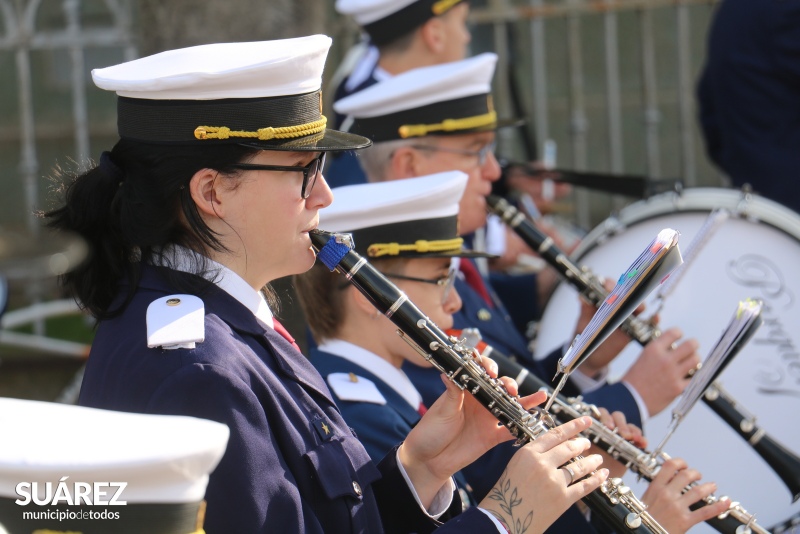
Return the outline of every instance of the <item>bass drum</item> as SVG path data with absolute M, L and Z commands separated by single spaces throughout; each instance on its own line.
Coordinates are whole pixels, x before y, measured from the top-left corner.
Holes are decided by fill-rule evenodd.
M 800 452 L 800 263 L 800 215 L 770 200 L 733 190 L 699 188 L 659 195 L 631 205 L 593 229 L 572 255 L 576 265 L 587 267 L 596 274 L 616 279 L 662 228 L 673 228 L 681 232 L 680 245 L 684 252 L 713 210 L 725 207 L 732 215 L 722 223 L 688 263 L 660 312 L 662 330 L 677 325 L 686 337 L 699 340 L 701 359 L 706 357 L 735 312 L 739 301 L 751 297 L 764 300 L 763 324 L 752 339 L 717 379 L 742 407 L 757 416 L 757 423 L 772 437 L 796 453 Z M 800 511 L 800 502 L 792 505 L 790 491 L 767 464 L 751 447 L 703 403 L 699 401 L 664 447 L 665 452 L 685 459 L 703 474 L 703 480 L 718 483 L 717 496 L 726 495 L 757 516 L 758 524 L 769 527 Z M 560 283 L 543 313 L 535 354 L 542 357 L 569 339 L 579 312 L 577 293 L 568 283 Z M 665 436 L 674 404 L 644 424 L 652 448 Z M 643 349 L 632 341 L 611 366 L 611 380 L 619 379 Z M 628 474 L 628 482 L 640 497 L 647 484 Z M 716 532 L 709 526 L 701 523 L 691 532 Z M 655 290 L 646 302 L 650 310 L 655 309 Z

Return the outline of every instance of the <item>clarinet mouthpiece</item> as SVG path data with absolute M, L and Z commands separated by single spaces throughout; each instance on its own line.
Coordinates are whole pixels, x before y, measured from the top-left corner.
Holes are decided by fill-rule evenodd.
M 309 232 L 309 236 L 312 242 L 312 246 L 317 252 L 317 259 L 326 266 L 329 270 L 333 271 L 345 255 L 353 248 L 354 244 L 351 234 L 325 232 L 321 230 L 313 230 Z

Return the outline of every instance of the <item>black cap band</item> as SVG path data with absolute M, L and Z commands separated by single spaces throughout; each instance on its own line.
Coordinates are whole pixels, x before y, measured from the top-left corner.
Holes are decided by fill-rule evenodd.
M 321 121 L 321 90 L 305 94 L 251 99 L 189 100 L 158 100 L 118 97 L 118 130 L 121 138 L 156 144 L 178 144 L 241 143 L 248 140 L 279 144 L 285 142 L 286 138 L 262 139 L 254 136 L 249 139 L 235 136 L 222 139 L 199 138 L 196 130 L 200 127 L 226 128 L 233 132 L 256 132 L 268 128 L 278 128 L 297 127 Z M 309 132 L 308 136 L 320 132 Z
M 400 129 L 405 126 L 422 124 L 432 125 L 455 119 L 464 119 L 483 116 L 493 111 L 490 95 L 480 94 L 447 101 L 433 103 L 422 107 L 400 111 L 392 114 L 367 118 L 355 118 L 349 132 L 369 138 L 374 142 L 379 142 L 419 136 L 403 136 Z M 423 135 L 455 135 L 496 129 L 496 121 L 488 121 L 484 125 L 447 130 L 438 130 L 429 132 Z
M 434 6 L 442 0 L 418 0 L 396 12 L 383 18 L 362 27 L 368 34 L 372 42 L 379 47 L 389 43 L 409 33 L 436 15 Z M 448 6 L 442 13 L 462 2 L 458 1 Z

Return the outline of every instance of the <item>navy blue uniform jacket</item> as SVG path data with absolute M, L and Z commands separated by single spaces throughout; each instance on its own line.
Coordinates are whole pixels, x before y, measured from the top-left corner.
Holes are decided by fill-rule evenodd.
M 333 373 L 352 373 L 372 381 L 386 400 L 386 404 L 352 401 L 341 401 L 334 396 L 340 411 L 346 422 L 352 427 L 372 459 L 378 461 L 398 443 L 404 440 L 413 427 L 421 418 L 417 410 L 410 406 L 402 396 L 377 376 L 366 369 L 342 357 L 315 349 L 311 349 L 309 360 L 324 378 Z
M 210 478 L 207 490 L 206 532 L 214 533 L 304 532 L 429 532 L 437 526 L 419 510 L 397 467 L 394 453 L 389 454 L 377 468 L 342 418 L 320 374 L 284 338 L 258 320 L 242 304 L 216 286 L 198 294 L 205 303 L 205 340 L 194 349 L 147 349 L 145 316 L 148 305 L 158 298 L 177 293 L 166 281 L 164 267 L 144 267 L 139 289 L 120 317 L 101 322 L 87 366 L 80 398 L 80 405 L 131 412 L 184 415 L 214 420 L 228 425 L 232 433 L 224 457 Z M 468 511 L 441 528 L 443 532 L 486 532 L 494 529 L 489 518 L 476 510 Z M 200 280 L 193 275 L 171 272 L 189 284 Z M 447 517 L 460 511 L 460 500 L 457 495 Z
M 325 178 L 331 188 L 366 183 L 367 178 L 358 158 L 358 151 L 343 151 L 333 154 L 329 168 L 325 171 Z M 345 78 L 337 88 L 334 95 L 334 102 L 356 93 L 377 83 L 377 80 L 374 75 L 374 66 L 369 75 L 354 88 L 348 90 L 347 85 L 349 78 Z M 340 129 L 345 117 L 336 113 L 334 121 L 334 129 Z
M 800 3 L 796 1 L 774 0 L 726 0 L 720 3 L 709 34 L 707 59 L 698 90 L 701 124 L 709 157 L 730 177 L 734 185 L 751 184 L 756 192 L 800 212 L 800 149 L 800 15 Z
M 309 358 L 311 362 L 324 378 L 333 373 L 353 373 L 374 383 L 379 392 L 384 396 L 386 403 L 382 404 L 360 401 L 341 400 L 333 394 L 334 398 L 344 419 L 351 427 L 373 460 L 378 462 L 398 443 L 402 442 L 421 418 L 419 412 L 408 403 L 399 393 L 379 377 L 365 368 L 342 357 L 312 348 Z M 468 485 L 460 471 L 454 477 L 459 487 L 468 489 Z M 474 504 L 471 500 L 469 493 L 461 493 L 462 501 Z

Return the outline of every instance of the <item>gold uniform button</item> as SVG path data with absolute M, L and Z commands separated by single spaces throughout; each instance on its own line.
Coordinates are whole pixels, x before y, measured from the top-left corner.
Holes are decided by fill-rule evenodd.
M 477 316 L 479 320 L 484 321 L 490 321 L 492 316 L 491 317 L 491 312 L 484 308 L 482 308 L 477 312 Z
M 353 481 L 352 485 L 353 487 L 353 489 L 356 494 L 356 495 L 360 497 L 362 494 L 362 490 L 358 482 L 357 481 Z

